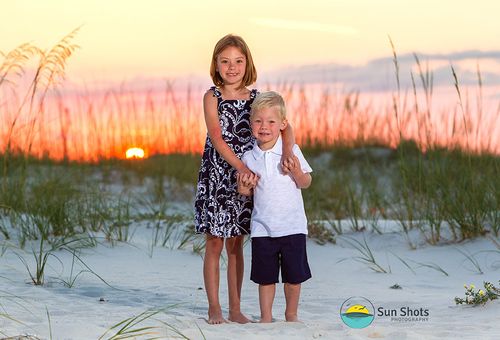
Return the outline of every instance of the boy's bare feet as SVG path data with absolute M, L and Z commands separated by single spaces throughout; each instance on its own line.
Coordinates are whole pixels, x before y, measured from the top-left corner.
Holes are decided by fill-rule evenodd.
M 237 312 L 231 312 L 230 310 L 228 320 L 234 322 L 242 324 L 246 324 L 247 323 L 252 322 L 252 321 L 239 311 Z
M 220 324 L 228 322 L 223 318 L 222 313 L 223 312 L 219 309 L 217 310 L 213 310 L 209 309 L 208 314 L 209 317 L 207 321 L 210 324 Z
M 290 315 L 285 314 L 285 318 L 287 322 L 300 322 L 300 320 L 299 320 L 297 315 L 296 314 Z

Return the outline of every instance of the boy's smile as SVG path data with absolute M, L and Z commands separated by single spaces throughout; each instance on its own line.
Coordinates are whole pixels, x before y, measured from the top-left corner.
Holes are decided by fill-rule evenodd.
M 263 107 L 256 112 L 252 112 L 251 121 L 252 132 L 259 146 L 263 150 L 269 150 L 274 146 L 283 129 L 285 129 L 287 124 L 286 120 L 281 118 L 278 107 Z

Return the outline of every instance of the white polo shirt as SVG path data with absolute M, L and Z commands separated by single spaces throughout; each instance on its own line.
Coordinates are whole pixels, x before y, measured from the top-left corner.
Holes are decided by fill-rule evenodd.
M 307 234 L 307 222 L 301 192 L 290 175 L 284 175 L 281 171 L 282 140 L 280 136 L 274 146 L 270 150 L 262 151 L 256 143 L 251 151 L 246 152 L 241 159 L 246 166 L 260 177 L 257 185 L 254 191 L 254 206 L 251 218 L 251 237 L 260 237 L 265 236 L 274 237 L 278 237 L 295 234 Z M 294 145 L 293 152 L 298 158 L 300 162 L 302 171 L 308 173 L 312 172 L 312 169 L 305 159 L 298 146 Z

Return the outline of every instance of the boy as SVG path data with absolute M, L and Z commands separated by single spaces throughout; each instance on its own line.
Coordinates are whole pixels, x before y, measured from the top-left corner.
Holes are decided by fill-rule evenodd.
M 257 139 L 253 149 L 242 156 L 242 162 L 254 173 L 250 175 L 237 175 L 238 190 L 240 194 L 248 196 L 254 194 L 254 205 L 251 221 L 252 255 L 251 280 L 259 284 L 259 298 L 262 323 L 272 322 L 272 306 L 275 294 L 275 285 L 278 281 L 280 267 L 286 302 L 285 321 L 298 321 L 297 313 L 301 284 L 312 276 L 307 260 L 306 247 L 307 223 L 300 189 L 309 187 L 312 180 L 310 173 L 312 169 L 304 158 L 298 146 L 293 147 L 294 156 L 285 160 L 281 170 L 280 161 L 282 150 L 281 131 L 287 126 L 285 105 L 283 99 L 278 93 L 270 91 L 258 95 L 252 104 L 250 121 L 253 135 Z M 282 170 L 288 170 L 287 174 Z

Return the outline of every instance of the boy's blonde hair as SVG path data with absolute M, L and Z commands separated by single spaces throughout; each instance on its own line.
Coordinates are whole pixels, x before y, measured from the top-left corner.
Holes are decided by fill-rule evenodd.
M 224 83 L 222 78 L 217 70 L 217 58 L 221 52 L 225 49 L 230 46 L 238 48 L 245 57 L 246 59 L 246 65 L 245 74 L 242 80 L 241 88 L 252 84 L 256 82 L 257 76 L 257 72 L 253 62 L 252 56 L 250 50 L 244 40 L 240 36 L 229 34 L 219 40 L 216 45 L 214 49 L 210 69 L 210 74 L 214 84 L 219 87 L 225 84 Z
M 284 100 L 280 94 L 276 92 L 272 91 L 266 91 L 268 92 L 263 92 L 257 95 L 251 105 L 251 113 L 257 112 L 264 108 L 269 108 L 274 107 L 278 108 L 278 111 L 281 119 L 284 120 L 286 119 L 286 108 Z

